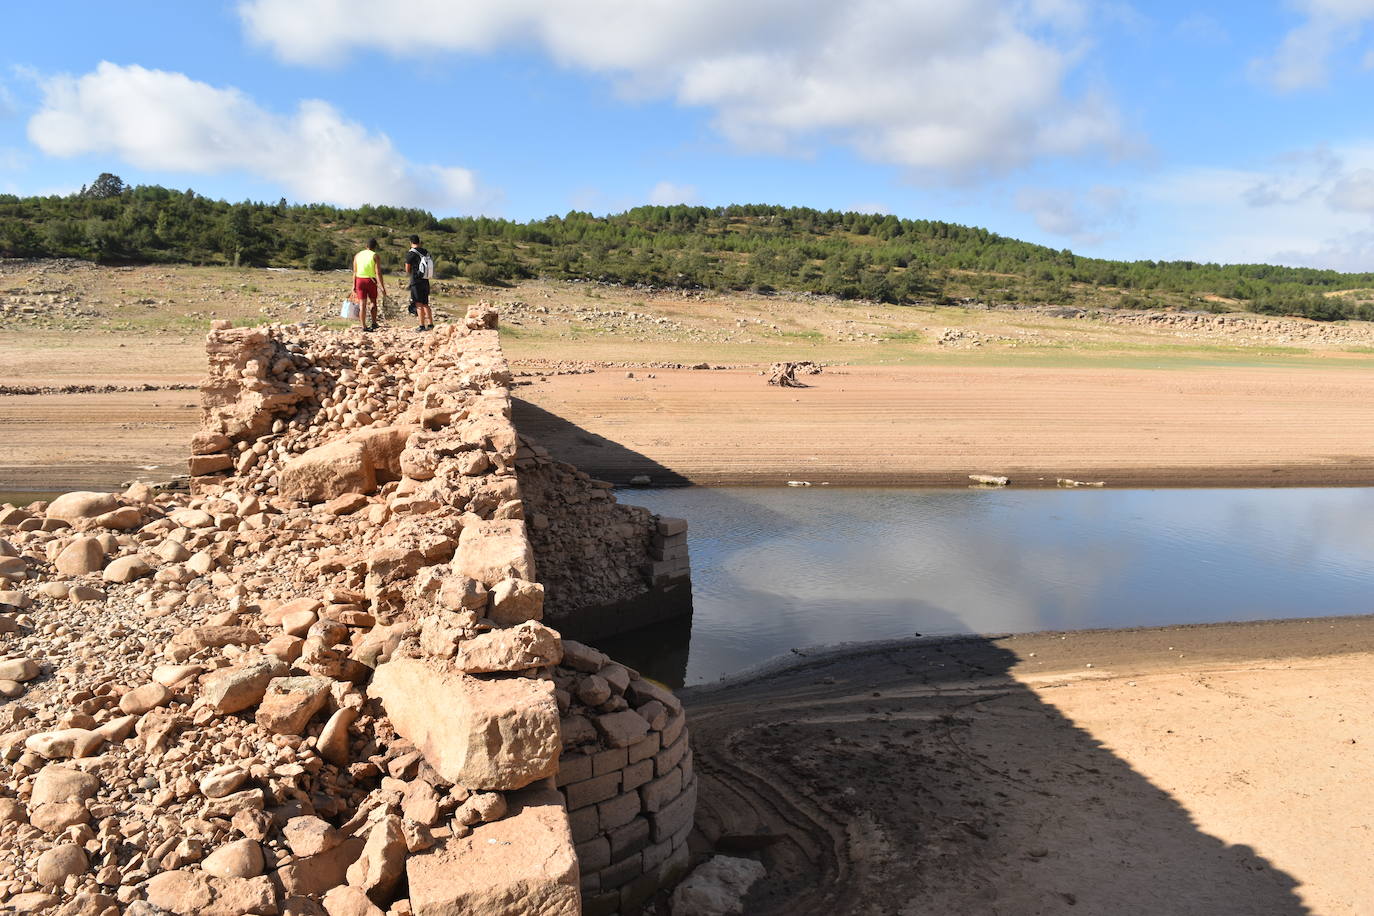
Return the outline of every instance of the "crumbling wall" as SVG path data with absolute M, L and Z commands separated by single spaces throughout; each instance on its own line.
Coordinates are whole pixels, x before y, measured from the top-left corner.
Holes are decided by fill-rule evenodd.
M 547 618 L 581 639 L 594 639 L 659 623 L 684 611 L 681 603 L 644 600 L 656 591 L 687 584 L 690 574 L 685 520 L 658 517 L 642 507 L 617 503 L 610 483 L 594 479 L 571 465 L 551 459 L 547 451 L 525 436 L 515 463 L 530 522 L 530 537 L 538 562 L 539 580 L 545 589 Z
M 669 690 L 644 679 L 593 648 L 564 639 L 564 656 L 554 675 L 561 710 L 563 752 L 556 780 L 565 799 L 582 874 L 584 913 L 588 916 L 634 912 L 660 888 L 670 887 L 685 873 L 689 860 L 687 840 L 693 825 L 697 788 L 682 706 Z
M 403 477 L 402 495 L 415 490 L 421 510 L 431 500 L 448 505 L 469 496 L 462 488 L 423 495 L 432 472 L 417 449 L 403 468 L 400 455 L 413 432 L 441 428 L 453 412 L 480 408 L 442 395 L 441 390 L 504 392 L 512 380 L 498 343 L 483 342 L 495 329 L 480 329 L 464 336 L 461 360 L 454 354 L 450 327 L 427 335 L 342 337 L 334 333 L 217 327 L 208 338 L 209 374 L 205 381 L 202 432 L 194 438 L 190 469 L 196 491 L 236 478 L 238 486 L 260 494 L 275 492 L 298 499 L 331 498 L 350 493 L 369 493 Z M 517 480 L 502 482 L 521 490 L 549 620 L 583 638 L 594 639 L 654 624 L 684 612 L 684 602 L 643 600 L 655 591 L 686 584 L 691 575 L 683 520 L 657 518 L 643 508 L 618 504 L 611 486 L 549 456 L 548 451 L 526 437 L 518 437 L 513 457 Z M 502 393 L 491 408 L 509 420 L 508 394 Z M 488 453 L 488 460 L 512 460 L 508 449 Z M 472 466 L 467 477 L 482 477 L 487 466 Z
M 196 494 L 80 494 L 0 514 L 0 604 L 24 613 L 0 619 L 7 695 L 29 694 L 31 706 L 0 711 L 0 756 L 9 764 L 0 791 L 0 854 L 16 879 L 0 883 L 0 901 L 16 908 L 102 913 L 111 908 L 175 913 L 466 912 L 576 913 L 582 891 L 604 913 L 677 874 L 682 825 L 650 807 L 633 777 L 617 776 L 617 794 L 636 793 L 636 813 L 575 847 L 560 776 L 575 777 L 606 749 L 630 767 L 627 736 L 687 747 L 682 716 L 671 695 L 576 643 L 542 623 L 544 599 L 516 468 L 519 452 L 494 314 L 478 309 L 458 328 L 429 336 L 336 334 L 292 327 L 212 330 L 204 430 L 196 438 Z M 593 857 L 581 889 L 577 855 L 596 857 L 616 837 L 612 875 Z M 661 835 L 640 848 L 622 833 L 633 822 Z M 62 637 L 68 619 L 87 629 L 98 644 Z M 679 758 L 676 816 L 690 819 Z M 604 699 L 587 689 L 600 680 L 614 685 Z

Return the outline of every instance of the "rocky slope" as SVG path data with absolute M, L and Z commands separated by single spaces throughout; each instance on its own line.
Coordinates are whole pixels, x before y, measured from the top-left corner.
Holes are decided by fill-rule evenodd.
M 574 913 L 580 909 L 579 870 L 564 797 L 596 756 L 663 733 L 680 742 L 653 787 L 625 785 L 646 838 L 642 847 L 618 849 L 623 877 L 595 881 L 606 913 L 620 908 L 620 883 L 651 873 L 650 892 L 684 867 L 690 814 L 654 828 L 661 848 L 650 863 L 641 852 L 661 805 L 684 795 L 682 714 L 672 695 L 547 627 L 516 467 L 555 472 L 577 502 L 615 502 L 592 482 L 522 444 L 510 422 L 509 377 L 490 310 L 478 308 L 463 326 L 427 336 L 216 327 L 210 335 L 203 430 L 193 442 L 194 495 L 161 493 L 139 484 L 119 494 L 76 493 L 0 513 L 0 770 L 0 901 L 12 912 L 234 914 Z M 591 582 L 628 583 L 608 570 L 637 538 L 646 556 L 657 521 L 631 512 Z M 560 777 L 560 761 L 580 761 Z

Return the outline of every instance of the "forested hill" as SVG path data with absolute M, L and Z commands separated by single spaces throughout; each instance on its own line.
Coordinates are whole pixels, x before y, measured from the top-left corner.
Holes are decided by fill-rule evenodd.
M 1101 260 L 1014 240 L 983 229 L 883 215 L 755 205 L 721 207 L 647 206 L 603 218 L 577 212 L 526 223 L 487 218 L 438 218 L 422 210 L 377 205 L 348 209 L 330 206 L 226 202 L 159 186 L 130 187 L 107 173 L 74 195 L 24 198 L 0 194 L 0 257 L 76 257 L 105 262 L 164 262 L 339 269 L 369 235 L 380 239 L 383 256 L 395 269 L 410 233 L 420 233 L 438 263 L 439 275 L 495 285 L 529 277 L 583 279 L 669 287 L 802 292 L 902 303 L 975 297 L 984 301 L 1119 307 L 1237 308 L 1326 319 L 1374 316 L 1374 275 L 1275 266 Z

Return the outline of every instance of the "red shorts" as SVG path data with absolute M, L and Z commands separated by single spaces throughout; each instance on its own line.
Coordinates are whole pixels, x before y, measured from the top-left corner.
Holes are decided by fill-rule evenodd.
M 378 297 L 378 286 L 375 278 L 355 277 L 354 296 L 361 305 L 370 302 L 375 305 Z

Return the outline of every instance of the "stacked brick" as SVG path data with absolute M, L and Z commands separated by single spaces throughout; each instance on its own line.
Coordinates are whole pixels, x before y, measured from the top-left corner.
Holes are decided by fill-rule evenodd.
M 556 697 L 562 711 L 563 752 L 556 781 L 565 798 L 582 877 L 583 912 L 588 916 L 633 913 L 658 890 L 673 885 L 686 870 L 689 856 L 687 839 L 692 829 L 697 789 L 685 718 L 680 702 L 668 691 L 585 645 L 564 639 L 564 659 L 555 671 Z
M 665 587 L 684 582 L 690 577 L 690 562 L 687 540 L 687 523 L 684 519 L 657 516 L 655 530 L 651 538 L 649 553 L 650 561 L 642 569 L 645 578 L 653 587 Z

